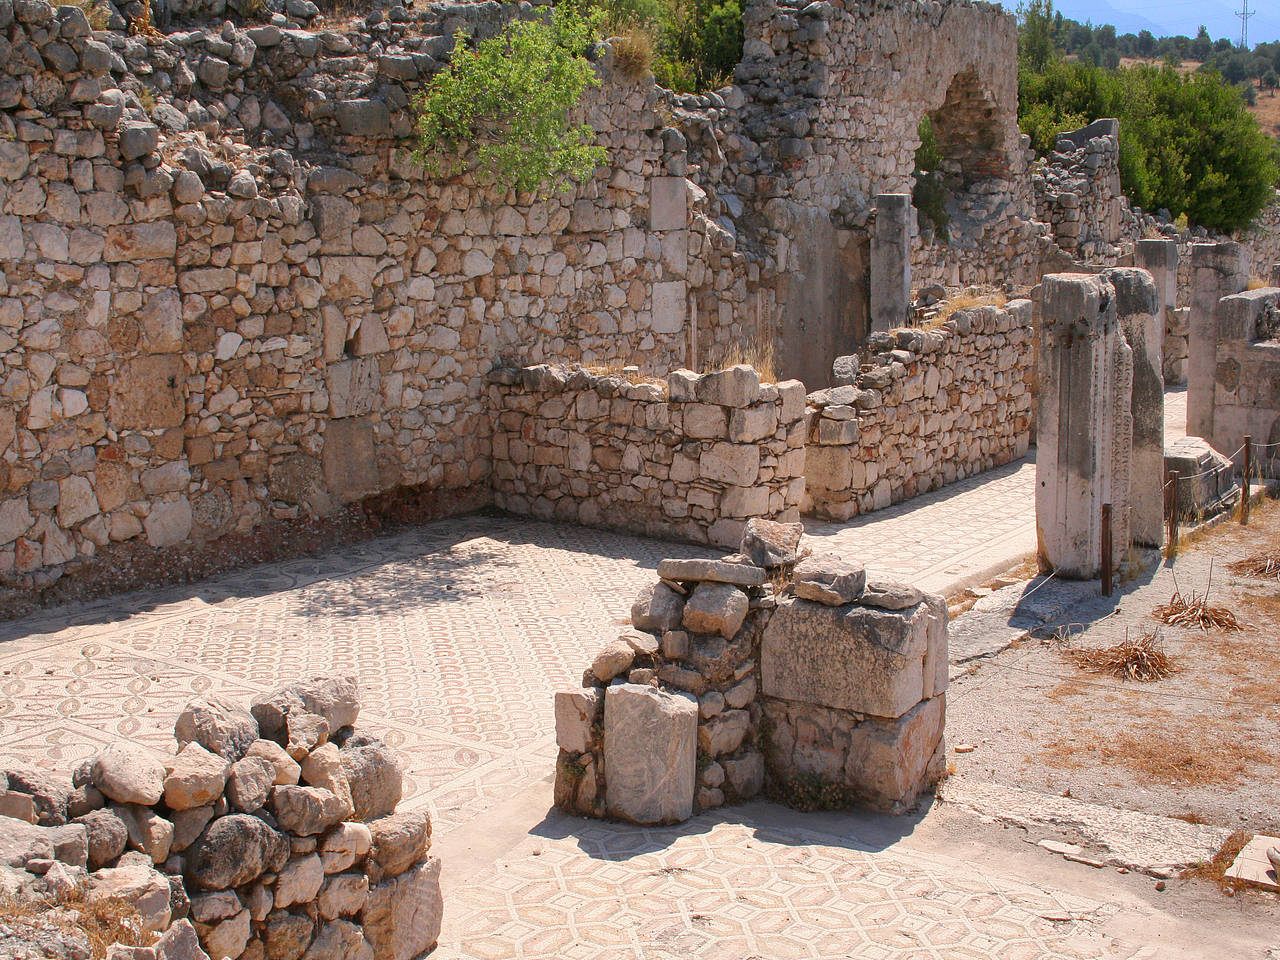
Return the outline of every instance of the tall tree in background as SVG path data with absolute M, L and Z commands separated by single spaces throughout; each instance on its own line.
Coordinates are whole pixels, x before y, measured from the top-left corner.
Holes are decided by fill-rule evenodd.
M 1056 32 L 1052 0 L 1028 0 L 1018 8 L 1018 14 L 1021 21 L 1020 36 L 1020 57 L 1028 67 L 1038 72 L 1044 70 L 1056 54 L 1054 38 Z

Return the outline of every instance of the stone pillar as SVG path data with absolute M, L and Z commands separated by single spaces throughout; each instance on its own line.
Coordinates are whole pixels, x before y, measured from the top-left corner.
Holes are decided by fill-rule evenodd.
M 1193 288 L 1189 333 L 1188 362 L 1187 434 L 1211 440 L 1213 415 L 1213 395 L 1216 363 L 1217 329 L 1216 312 L 1219 299 L 1244 291 L 1248 280 L 1248 256 L 1246 248 L 1234 242 L 1192 244 Z
M 1274 263 L 1271 267 L 1269 282 L 1270 286 L 1275 287 L 1280 287 L 1280 263 Z
M 1041 397 L 1039 401 L 1036 506 L 1039 564 L 1066 577 L 1087 579 L 1099 576 L 1101 561 L 1101 507 L 1112 504 L 1114 557 L 1117 567 L 1129 545 L 1129 494 L 1133 428 L 1130 403 L 1133 389 L 1133 354 L 1118 323 L 1115 287 L 1103 277 L 1083 274 L 1057 274 L 1044 277 L 1041 287 L 1042 326 L 1036 355 Z
M 883 332 L 903 326 L 907 321 L 910 298 L 910 219 L 912 211 L 910 194 L 882 194 L 875 197 L 876 215 L 871 239 L 870 282 L 871 332 Z
M 1131 397 L 1132 431 L 1132 476 L 1129 493 L 1131 539 L 1134 544 L 1159 548 L 1163 542 L 1163 489 L 1156 479 L 1163 476 L 1164 452 L 1164 383 L 1161 349 L 1165 320 L 1164 301 L 1158 290 L 1160 285 L 1147 270 L 1135 268 L 1115 268 L 1103 272 L 1102 277 L 1114 287 L 1118 322 L 1133 355 L 1133 385 Z M 1153 241 L 1173 248 L 1175 269 L 1172 276 L 1176 291 L 1176 245 L 1171 241 Z
M 1176 240 L 1168 239 L 1146 239 L 1137 241 L 1136 248 L 1135 266 L 1147 270 L 1154 282 L 1163 324 L 1162 337 L 1167 330 L 1171 312 L 1177 308 L 1179 254 Z

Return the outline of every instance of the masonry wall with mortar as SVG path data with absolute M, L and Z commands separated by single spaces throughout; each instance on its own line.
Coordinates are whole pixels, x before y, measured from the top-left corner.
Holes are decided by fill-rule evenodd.
M 671 373 L 665 382 L 631 382 L 629 375 L 600 375 L 544 365 L 519 369 L 501 368 L 490 374 L 493 421 L 493 481 L 495 504 L 517 513 L 728 546 L 738 543 L 745 520 L 756 517 L 797 520 L 804 486 L 804 386 L 798 381 L 762 385 L 756 372 L 746 365 L 700 376 L 684 369 Z
M 839 358 L 834 372 L 843 385 L 809 394 L 810 415 L 805 467 L 806 489 L 803 513 L 837 521 L 902 500 L 1022 457 L 1029 447 L 1034 369 L 1032 306 L 1029 301 L 1013 301 L 1005 307 L 976 307 L 958 311 L 934 330 L 909 328 L 870 337 L 875 362 L 863 365 L 857 356 Z
M 156 944 L 125 955 L 135 960 L 256 960 L 291 957 L 402 960 L 434 948 L 441 925 L 440 860 L 428 855 L 432 827 L 425 813 L 395 813 L 401 794 L 401 765 L 383 742 L 353 729 L 361 706 L 353 682 L 334 677 L 290 684 L 255 700 L 250 710 L 215 700 L 192 700 L 176 721 L 177 754 L 162 761 L 130 742 L 113 743 L 68 776 L 13 766 L 0 769 L 0 818 L 0 888 L 35 902 L 120 899 L 140 913 L 144 932 L 161 935 Z

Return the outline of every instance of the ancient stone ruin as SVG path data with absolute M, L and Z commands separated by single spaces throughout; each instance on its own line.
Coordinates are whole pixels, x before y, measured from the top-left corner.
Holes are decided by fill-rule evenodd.
M 905 811 L 942 775 L 947 668 L 947 609 L 943 600 L 896 581 L 869 575 L 863 568 L 833 555 L 811 555 L 801 548 L 802 526 L 755 520 L 747 522 L 739 553 L 720 560 L 665 560 L 658 567 L 659 582 L 643 591 L 632 608 L 632 630 L 607 643 L 587 670 L 581 688 L 558 692 L 555 703 L 557 741 L 556 804 L 569 812 L 646 823 L 680 822 L 697 812 L 765 794 L 803 808 L 858 805 L 891 812 Z
M 130 742 L 115 742 L 79 766 L 69 778 L 9 765 L 0 776 L 0 893 L 55 902 L 80 890 L 88 903 L 118 898 L 140 913 L 144 931 L 160 935 L 153 945 L 108 955 L 129 960 L 287 960 L 333 958 L 356 960 L 408 960 L 435 946 L 442 915 L 438 859 L 428 855 L 432 825 L 424 812 L 395 812 L 401 795 L 401 765 L 381 740 L 355 730 L 360 707 L 354 683 L 336 677 L 285 685 L 245 709 L 207 698 L 190 702 L 175 722 L 176 754 L 163 763 Z M 21 957 L 47 930 L 18 926 L 0 938 L 0 951 Z M 73 936 L 61 956 L 80 956 Z

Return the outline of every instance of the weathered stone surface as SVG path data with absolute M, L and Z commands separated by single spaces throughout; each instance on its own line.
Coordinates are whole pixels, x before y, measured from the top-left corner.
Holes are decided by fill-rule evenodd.
M 907 613 L 856 606 L 833 607 L 801 599 L 791 599 L 781 602 L 766 627 L 761 642 L 761 691 L 765 696 L 891 718 L 902 716 L 923 698 L 923 664 L 927 652 L 930 611 L 923 603 Z
M 247 748 L 259 738 L 258 724 L 248 711 L 215 698 L 191 700 L 175 722 L 175 735 L 180 747 L 191 742 L 197 742 L 207 750 L 233 763 L 243 757 Z
M 291 758 L 280 745 L 270 740 L 257 740 L 246 750 L 246 758 L 257 757 L 267 762 L 273 768 L 273 785 L 297 785 L 301 772 L 299 764 Z
M 666 559 L 659 564 L 658 575 L 667 580 L 684 582 L 691 581 L 705 581 L 723 583 L 746 587 L 761 586 L 768 580 L 764 570 L 742 558 L 742 560 Z
M 769 568 L 795 563 L 804 528 L 801 523 L 782 523 L 758 518 L 754 518 L 747 521 L 739 551 L 758 567 Z
M 128 839 L 127 827 L 121 818 L 110 809 L 98 809 L 80 817 L 75 821 L 85 826 L 87 834 L 87 861 L 90 869 L 95 870 L 112 863 L 123 853 Z
M 144 853 L 157 865 L 163 864 L 168 857 L 171 849 L 174 833 L 174 828 L 172 822 L 160 816 L 151 808 L 135 804 L 113 805 L 113 810 L 125 825 L 128 834 L 130 846 Z
M 169 767 L 164 782 L 164 802 L 173 812 L 211 804 L 220 796 L 227 781 L 230 765 L 224 758 L 210 752 L 195 741 L 182 746 Z
M 439 886 L 440 860 L 432 856 L 420 865 L 394 878 L 372 886 L 360 919 L 366 939 L 373 948 L 375 960 L 412 960 L 433 947 L 439 937 L 444 905 Z
M 625 683 L 608 686 L 605 696 L 603 756 L 608 773 L 605 802 L 608 815 L 638 823 L 666 823 L 683 821 L 692 814 L 696 771 L 698 701 L 684 693 L 665 693 L 653 687 Z
M 73 794 L 71 784 L 66 781 L 63 775 L 42 770 L 32 767 L 9 765 L 0 775 L 0 781 L 7 779 L 9 796 L 22 795 L 29 797 L 35 814 L 35 822 L 43 826 L 55 826 L 67 822 L 69 807 Z
M 186 412 L 181 392 L 183 372 L 181 359 L 176 353 L 138 357 L 122 364 L 111 382 L 111 403 L 110 412 L 113 422 L 121 429 L 151 430 L 179 426 Z
M 312 751 L 325 742 L 330 732 L 329 722 L 320 715 L 307 712 L 296 712 L 290 714 L 287 719 L 288 740 L 286 750 L 291 757 L 300 764 Z
M 866 586 L 859 600 L 862 605 L 876 607 L 889 610 L 903 610 L 913 606 L 920 602 L 924 596 L 921 591 L 902 581 L 880 575 L 872 575 L 867 578 Z
M 282 909 L 295 904 L 309 904 L 314 901 L 324 881 L 324 873 L 320 857 L 314 853 L 292 859 L 279 873 L 274 892 L 274 904 L 276 908 Z
M 399 875 L 426 855 L 431 835 L 431 823 L 425 812 L 404 812 L 368 822 L 371 840 L 370 861 L 378 866 L 377 879 Z
M 218 890 L 241 886 L 256 879 L 264 873 L 279 871 L 287 861 L 290 849 L 288 838 L 258 818 L 243 814 L 232 814 L 215 820 L 198 840 L 188 848 L 186 855 L 186 879 L 197 889 Z M 279 787 L 277 791 L 298 791 L 306 788 Z M 282 821 L 280 825 L 294 833 L 290 826 Z
M 159 802 L 164 792 L 165 766 L 139 747 L 131 743 L 118 742 L 111 744 L 99 753 L 93 763 L 92 782 L 105 796 L 118 802 L 151 805 Z
M 643 588 L 633 605 L 631 611 L 631 624 L 638 630 L 650 631 L 659 633 L 679 627 L 682 619 L 684 603 L 684 598 L 664 583 L 659 582 Z
M 603 693 L 599 688 L 590 687 L 558 691 L 554 702 L 557 745 L 562 749 L 572 753 L 579 753 L 586 750 L 592 735 L 592 727 L 599 721 L 604 698 Z
M 165 876 L 154 869 L 139 863 L 101 869 L 89 875 L 86 886 L 86 899 L 91 902 L 104 900 L 119 899 L 135 907 L 141 916 L 144 929 L 153 932 L 160 932 L 168 926 L 170 921 L 170 885 Z
M 278 786 L 272 790 L 271 808 L 281 828 L 287 832 L 301 836 L 309 836 L 320 833 L 342 820 L 347 811 L 342 801 L 330 791 L 320 788 L 297 786 Z
M 743 592 L 735 587 L 724 583 L 703 582 L 698 584 L 685 606 L 683 614 L 683 626 L 693 633 L 716 633 L 728 639 L 734 636 L 744 621 L 749 608 L 749 600 Z
M 365 734 L 356 734 L 344 740 L 340 752 L 342 768 L 350 787 L 353 816 L 356 820 L 367 821 L 390 814 L 394 811 L 403 794 L 403 766 L 398 756 L 381 739 Z
M 226 785 L 226 798 L 231 807 L 240 812 L 251 813 L 263 807 L 269 798 L 272 786 L 279 781 L 278 767 L 262 756 L 250 755 L 243 758 L 232 765 Z M 299 778 L 295 775 L 291 782 L 286 776 L 284 785 L 296 784 Z M 281 749 L 281 754 L 292 763 L 294 762 Z
M 367 903 L 370 889 L 368 876 L 362 873 L 339 873 L 327 878 L 316 902 L 319 915 L 326 919 L 357 916 Z
M 937 696 L 923 702 L 899 718 L 891 720 L 874 717 L 854 728 L 845 768 L 848 781 L 862 802 L 874 809 L 897 813 L 913 805 L 921 792 L 934 784 L 941 773 L 942 764 L 935 762 L 943 736 L 945 720 L 945 697 Z
M 202 945 L 211 957 L 239 957 L 244 951 L 252 932 L 249 910 L 242 909 L 233 916 L 209 925 L 197 924 L 197 930 L 201 935 Z
M 726 784 L 736 798 L 744 800 L 757 796 L 763 789 L 765 772 L 763 755 L 755 751 L 744 753 L 741 757 L 722 759 L 720 762 L 725 772 Z
M 698 744 L 702 752 L 709 757 L 715 757 L 734 752 L 742 743 L 750 727 L 750 718 L 746 710 L 725 710 L 698 726 Z
M 818 554 L 804 559 L 796 565 L 794 573 L 794 592 L 796 596 L 833 606 L 859 601 L 863 596 L 867 581 L 866 569 L 860 564 L 852 563 L 832 554 Z
M 332 743 L 325 743 L 313 750 L 301 763 L 302 782 L 307 785 L 326 789 L 337 796 L 343 807 L 343 818 L 350 816 L 354 811 L 350 787 L 340 757 L 338 747 Z
M 368 825 L 361 823 L 345 822 L 337 825 L 321 839 L 318 848 L 324 869 L 327 874 L 347 870 L 367 855 L 372 845 L 372 833 Z
M 172 816 L 174 832 L 170 849 L 170 853 L 180 853 L 188 848 L 200 835 L 213 817 L 214 809 L 211 805 L 174 812 Z
M 270 960 L 299 960 L 311 942 L 315 923 L 309 917 L 285 912 L 272 912 L 267 919 L 265 926 L 265 939 L 266 953 Z
M 602 683 L 606 683 L 629 670 L 634 659 L 636 651 L 623 639 L 614 639 L 605 644 L 592 662 L 590 673 Z
M 157 960 L 211 960 L 201 947 L 195 928 L 187 919 L 178 919 L 157 940 L 154 945 Z

